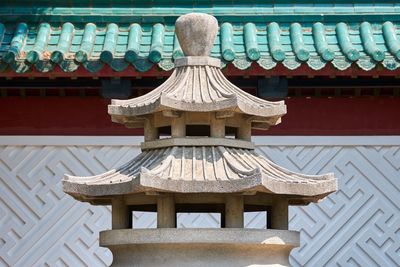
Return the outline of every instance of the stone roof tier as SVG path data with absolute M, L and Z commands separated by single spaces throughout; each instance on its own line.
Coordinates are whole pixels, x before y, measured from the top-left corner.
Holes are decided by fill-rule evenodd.
M 208 57 L 186 57 L 176 60 L 175 64 L 176 68 L 167 81 L 157 88 L 143 96 L 127 100 L 112 100 L 111 105 L 109 105 L 108 110 L 114 121 L 119 122 L 121 116 L 131 117 L 149 114 L 166 110 L 174 110 L 194 112 L 210 112 L 224 110 L 229 110 L 250 115 L 264 117 L 280 117 L 286 114 L 286 107 L 283 101 L 272 102 L 258 98 L 241 90 L 224 77 L 220 69 L 220 60 Z
M 64 191 L 82 199 L 88 198 L 93 199 L 97 197 L 122 195 L 146 192 L 206 193 L 235 193 L 262 192 L 286 195 L 295 195 L 301 198 L 316 196 L 322 198 L 337 189 L 337 182 L 332 173 L 321 175 L 308 175 L 292 172 L 275 164 L 251 149 L 236 147 L 212 146 L 173 146 L 156 149 L 145 150 L 139 155 L 121 167 L 99 175 L 89 177 L 65 176 L 63 181 Z
M 218 29 L 218 23 L 215 17 L 206 14 L 192 13 L 179 17 L 175 25 L 175 30 L 185 57 L 176 60 L 174 72 L 164 84 L 143 96 L 128 100 L 113 100 L 108 108 L 108 112 L 116 123 L 123 117 L 132 117 L 150 114 L 166 110 L 196 112 L 213 112 L 225 110 L 261 117 L 282 117 L 286 112 L 286 107 L 283 101 L 271 102 L 253 96 L 245 92 L 228 81 L 220 70 L 221 64 L 219 59 L 209 57 Z

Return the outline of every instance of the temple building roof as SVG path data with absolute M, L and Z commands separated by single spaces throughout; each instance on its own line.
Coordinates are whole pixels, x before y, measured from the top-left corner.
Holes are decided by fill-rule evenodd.
M 138 156 L 119 168 L 96 176 L 87 177 L 65 176 L 64 181 L 64 191 L 82 199 L 103 196 L 122 195 L 150 191 L 188 193 L 234 193 L 263 192 L 277 194 L 296 195 L 299 199 L 314 196 L 322 197 L 338 189 L 337 184 L 332 173 L 321 175 L 306 175 L 292 172 L 275 164 L 262 156 L 258 155 L 255 150 L 237 147 L 211 146 L 177 146 L 145 150 Z
M 227 16 L 220 20 L 219 31 L 210 55 L 222 60 L 222 68 L 229 64 L 244 71 L 254 63 L 267 70 L 273 69 L 281 64 L 288 69 L 293 70 L 305 65 L 315 70 L 320 70 L 329 63 L 339 70 L 344 70 L 355 64 L 363 70 L 370 70 L 380 65 L 389 70 L 396 70 L 400 65 L 400 31 L 398 21 L 383 23 L 381 17 L 373 16 L 360 22 L 349 22 L 336 15 L 325 22 L 322 17 L 313 17 L 315 21 L 323 21 L 323 23 L 315 23 L 299 19 L 295 16 L 287 17 L 282 22 L 282 15 L 276 20 L 263 16 Z M 167 71 L 173 68 L 175 60 L 183 56 L 179 43 L 174 32 L 174 18 L 158 17 L 152 22 L 142 18 L 138 23 L 128 23 L 117 18 L 105 17 L 103 21 L 98 21 L 93 18 L 84 22 L 77 22 L 75 17 L 71 18 L 72 23 L 52 22 L 39 23 L 30 21 L 23 23 L 22 16 L 20 21 L 2 15 L 0 22 L 0 72 L 9 70 L 19 73 L 24 73 L 36 69 L 41 72 L 50 72 L 59 68 L 66 72 L 74 72 L 81 66 L 94 74 L 108 64 L 114 71 L 123 71 L 131 67 L 141 72 L 146 72 L 156 65 Z

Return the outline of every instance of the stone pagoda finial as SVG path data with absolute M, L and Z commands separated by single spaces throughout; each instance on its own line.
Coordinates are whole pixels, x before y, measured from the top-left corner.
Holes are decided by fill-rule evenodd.
M 218 23 L 215 17 L 207 14 L 199 13 L 189 13 L 178 18 L 175 25 L 175 29 L 180 45 L 185 56 L 209 56 L 209 55 L 214 44 L 215 39 L 218 29 Z

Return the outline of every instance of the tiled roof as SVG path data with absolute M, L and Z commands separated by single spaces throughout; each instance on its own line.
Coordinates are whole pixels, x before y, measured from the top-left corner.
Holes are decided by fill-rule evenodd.
M 174 59 L 184 56 L 174 33 L 173 23 L 167 24 L 155 23 L 111 24 L 73 24 L 68 22 L 63 24 L 40 24 L 10 23 L 0 24 L 0 72 L 10 68 L 17 73 L 23 73 L 35 68 L 42 72 L 48 72 L 58 66 L 66 72 L 73 72 L 81 65 L 91 72 L 97 72 L 107 64 L 115 71 L 122 71 L 132 64 L 137 71 L 146 72 L 156 63 L 162 70 L 172 70 Z M 246 22 L 244 17 L 244 23 L 222 23 L 212 51 L 211 56 L 222 59 L 223 65 L 232 64 L 239 69 L 246 69 L 255 63 L 266 69 L 272 69 L 281 62 L 286 68 L 293 70 L 305 64 L 316 70 L 321 69 L 328 63 L 340 70 L 344 70 L 356 63 L 362 70 L 370 70 L 380 65 L 389 70 L 397 69 L 400 65 L 400 32 L 399 25 L 391 22 L 379 23 L 309 23 L 305 23 Z

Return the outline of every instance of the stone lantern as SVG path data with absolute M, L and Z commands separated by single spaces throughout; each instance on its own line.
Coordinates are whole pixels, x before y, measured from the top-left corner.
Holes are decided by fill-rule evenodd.
M 107 109 L 113 121 L 131 128 L 144 128 L 145 142 L 141 144 L 142 153 L 119 168 L 96 176 L 88 177 L 65 176 L 63 181 L 64 191 L 78 200 L 98 205 L 112 205 L 112 230 L 100 232 L 100 245 L 109 248 L 113 254 L 113 266 L 287 266 L 290 251 L 299 245 L 299 232 L 288 231 L 288 205 L 303 205 L 320 200 L 338 188 L 333 174 L 317 175 L 306 175 L 292 172 L 275 164 L 256 152 L 251 137 L 251 129 L 266 129 L 279 123 L 286 110 L 284 101 L 270 102 L 248 94 L 228 81 L 222 73 L 220 59 L 209 57 L 218 29 L 218 22 L 213 16 L 197 13 L 180 16 L 176 22 L 176 33 L 185 57 L 174 60 L 175 68 L 168 80 L 148 94 L 129 100 L 113 100 Z M 176 229 L 176 216 L 178 212 L 212 212 L 221 214 L 221 229 Z M 157 211 L 157 229 L 132 229 L 132 211 Z M 267 229 L 244 229 L 244 213 L 251 211 L 267 211 Z M 160 138 L 160 134 L 167 134 L 169 138 Z

